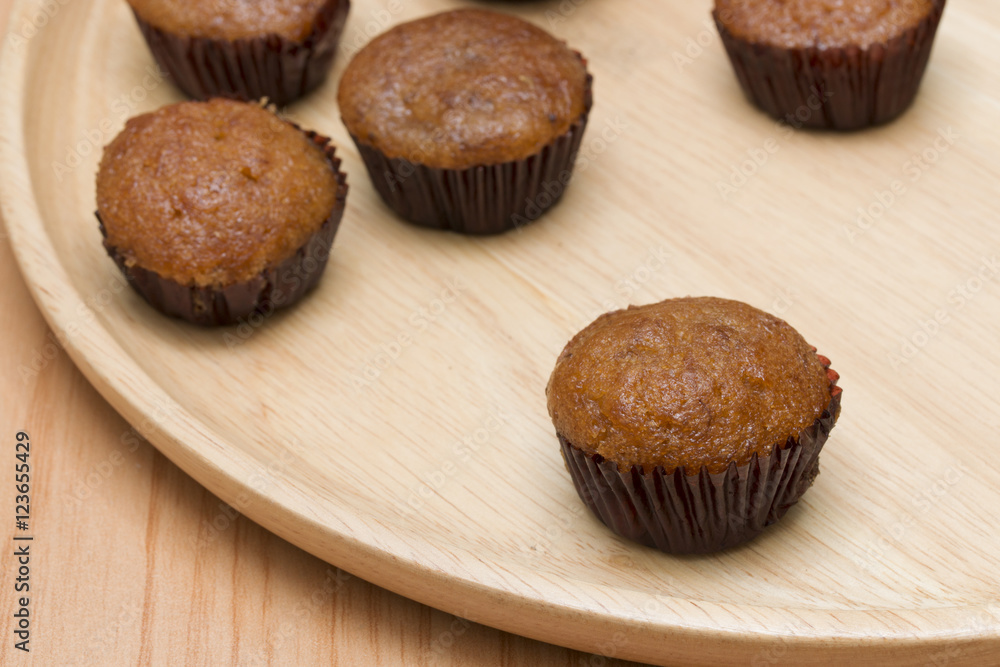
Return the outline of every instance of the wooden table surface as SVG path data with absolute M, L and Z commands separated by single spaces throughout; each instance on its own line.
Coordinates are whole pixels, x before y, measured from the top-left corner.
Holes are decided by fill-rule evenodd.
M 0 665 L 83 665 L 138 664 L 247 665 L 615 665 L 636 664 L 571 651 L 471 623 L 401 597 L 328 565 L 249 521 L 199 485 L 142 439 L 92 388 L 59 346 L 32 300 L 16 267 L 5 233 L 0 232 L 0 309 L 6 321 L 0 331 L 0 426 L 5 458 L 0 508 L 14 514 L 13 472 L 17 431 L 30 434 L 32 475 L 30 541 L 30 653 L 15 649 L 12 631 L 17 599 L 13 591 L 17 566 L 13 548 L 3 547 L 2 570 Z M 1 522 L 0 541 L 12 545 L 13 518 Z M 12 0 L 0 0 L 0 23 L 5 31 Z

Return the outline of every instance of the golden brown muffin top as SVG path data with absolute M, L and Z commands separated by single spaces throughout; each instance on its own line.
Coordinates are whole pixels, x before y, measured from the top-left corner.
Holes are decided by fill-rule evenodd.
M 258 105 L 220 99 L 204 102 L 181 102 L 130 119 L 121 133 L 105 148 L 97 178 L 97 206 L 110 244 L 116 247 L 130 265 L 136 264 L 182 284 L 222 286 L 246 281 L 290 256 L 322 226 L 335 205 L 337 185 L 333 168 L 323 151 L 302 132 Z
M 647 473 L 661 465 L 668 473 L 684 465 L 688 474 L 696 474 L 703 465 L 712 473 L 723 472 L 731 462 L 741 465 L 749 462 L 753 454 L 764 455 L 814 423 L 831 403 L 831 383 L 813 348 L 785 321 L 740 302 L 710 297 L 686 297 L 604 314 L 576 335 L 561 353 L 547 387 L 548 408 L 557 432 L 577 447 L 617 463 L 621 469 L 640 464 Z
M 374 39 L 353 58 L 341 80 L 338 98 L 342 116 L 349 131 L 359 140 L 380 150 L 389 158 L 400 158 L 438 168 L 454 169 L 519 160 L 532 155 L 563 134 L 585 113 L 587 72 L 581 58 L 561 41 L 519 18 L 484 10 L 454 10 L 400 25 Z
M 231 40 L 260 37 L 269 34 L 276 34 L 294 41 L 303 41 L 313 29 L 317 16 L 327 0 L 127 0 L 133 9 L 143 20 L 160 29 L 180 36 Z
M 883 43 L 914 27 L 931 13 L 934 0 L 715 0 L 716 15 L 734 36 L 752 42 L 769 44 L 783 48 L 830 47 L 857 46 L 863 48 L 875 43 Z

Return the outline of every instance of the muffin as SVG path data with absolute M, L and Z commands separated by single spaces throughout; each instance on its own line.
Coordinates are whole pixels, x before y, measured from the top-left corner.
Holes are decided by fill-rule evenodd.
M 763 111 L 794 126 L 843 130 L 853 130 L 891 121 L 908 108 L 915 97 L 929 58 L 933 41 L 946 0 L 758 0 L 715 0 L 714 19 L 740 84 L 748 98 Z
M 346 179 L 328 139 L 286 122 L 259 105 L 215 98 L 206 102 L 183 102 L 129 119 L 123 131 L 104 149 L 96 181 L 97 214 L 106 249 L 136 291 L 155 308 L 167 314 L 204 325 L 230 324 L 257 312 L 266 314 L 296 302 L 319 281 L 344 210 L 347 191 Z
M 582 56 L 548 33 L 518 18 L 485 10 L 455 10 L 399 25 L 371 41 L 351 60 L 340 83 L 338 98 L 342 119 L 359 150 L 378 193 L 397 214 L 414 224 L 472 234 L 494 234 L 534 221 L 560 199 L 569 181 L 591 105 L 591 79 Z
M 709 297 L 686 297 L 604 314 L 572 338 L 559 357 L 546 389 L 548 406 L 572 480 L 581 499 L 607 526 L 624 537 L 673 553 L 704 553 L 724 549 L 749 540 L 783 516 L 811 484 L 818 473 L 818 455 L 839 415 L 841 391 L 828 359 L 821 356 L 786 322 L 741 302 Z
M 155 59 L 180 89 L 189 96 L 198 99 L 220 96 L 256 101 L 266 97 L 273 104 L 283 106 L 296 100 L 323 83 L 330 69 L 349 9 L 349 0 L 200 0 L 194 3 L 183 0 L 128 0 L 141 30 Z

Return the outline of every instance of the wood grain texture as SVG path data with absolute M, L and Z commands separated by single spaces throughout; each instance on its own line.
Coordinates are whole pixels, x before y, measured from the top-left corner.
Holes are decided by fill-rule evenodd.
M 502 666 L 534 665 L 627 667 L 635 664 L 577 652 L 484 627 L 403 598 L 335 568 L 258 526 L 202 487 L 146 442 L 97 394 L 63 351 L 49 346 L 53 336 L 29 296 L 6 242 L 0 243 L 0 307 L 12 324 L 0 329 L 0 375 L 4 378 L 0 409 L 5 465 L 13 461 L 13 436 L 19 428 L 29 432 L 33 446 L 31 602 L 32 630 L 29 655 L 13 649 L 10 631 L 17 597 L 13 593 L 12 513 L 14 505 L 12 474 L 5 471 L 0 500 L 5 519 L 0 530 L 2 576 L 0 665 L 305 665 Z M 36 374 L 23 381 L 19 370 L 38 354 L 48 357 Z
M 5 230 L 0 226 L 0 308 L 8 323 L 0 329 L 0 423 L 4 454 L 13 458 L 12 438 L 17 429 L 27 429 L 34 445 L 33 533 L 33 623 L 30 655 L 14 650 L 9 639 L 15 600 L 12 589 L 12 522 L 2 521 L 0 567 L 2 574 L 0 665 L 102 665 L 173 664 L 196 665 L 390 665 L 423 666 L 611 665 L 625 667 L 636 664 L 583 653 L 504 633 L 413 602 L 328 565 L 247 519 L 188 476 L 145 441 L 99 396 L 71 361 L 37 309 L 17 269 Z M 13 510 L 12 478 L 5 468 L 0 501 L 6 519 Z M 7 20 L 11 0 L 0 0 L 0 33 Z
M 746 107 L 703 6 L 585 1 L 510 6 L 583 50 L 595 75 L 595 106 L 574 182 L 563 203 L 539 224 L 496 239 L 468 239 L 415 229 L 395 221 L 377 199 L 336 115 L 334 84 L 365 28 L 455 6 L 446 1 L 356 2 L 332 82 L 288 114 L 303 125 L 332 135 L 342 148 L 353 191 L 322 288 L 292 311 L 227 331 L 205 331 L 163 319 L 125 289 L 100 245 L 93 220 L 93 175 L 99 150 L 129 115 L 179 98 L 156 74 L 125 6 L 110 0 L 66 5 L 21 50 L 9 42 L 2 61 L 4 83 L 19 103 L 4 107 L 1 192 L 13 249 L 46 318 L 88 379 L 130 423 L 191 476 L 247 516 L 302 548 L 373 582 L 466 618 L 578 648 L 664 664 L 924 664 L 978 665 L 1000 663 L 1000 612 L 995 578 L 1000 540 L 993 529 L 999 497 L 996 388 L 1000 232 L 993 223 L 1000 142 L 994 130 L 1000 9 L 986 2 L 955 3 L 947 9 L 922 92 L 911 112 L 889 127 L 851 135 L 790 132 Z M 845 389 L 844 414 L 822 457 L 823 473 L 796 511 L 746 547 L 704 558 L 674 558 L 618 540 L 584 512 L 563 469 L 541 395 L 556 355 L 569 336 L 605 309 L 687 293 L 738 298 L 783 316 L 831 358 Z M 87 513 L 136 513 L 145 526 L 145 546 L 129 531 L 115 545 L 147 565 L 129 585 L 145 597 L 137 633 L 141 660 L 163 660 L 180 641 L 215 645 L 214 624 L 154 623 L 169 587 L 154 577 L 163 562 L 187 564 L 191 578 L 223 578 L 234 597 L 222 600 L 213 586 L 196 587 L 173 607 L 232 618 L 231 627 L 270 627 L 269 647 L 283 634 L 256 610 L 261 590 L 239 563 L 259 573 L 271 543 L 245 521 L 221 533 L 189 518 L 212 513 L 213 498 L 189 508 L 195 485 L 170 466 L 148 495 L 121 509 L 112 493 L 87 503 Z M 222 540 L 233 553 L 212 566 L 195 557 Z M 222 643 L 230 660 L 243 661 L 243 634 Z M 125 587 L 129 577 L 108 569 L 98 588 Z M 16 6 L 12 25 L 37 14 L 39 2 Z M 154 501 L 177 504 L 173 512 L 142 507 Z M 281 595 L 265 575 L 263 600 Z M 138 445 L 150 467 L 167 463 Z M 62 423 L 64 440 L 87 435 Z
M 60 346 L 30 297 L 4 234 L 0 249 L 0 309 L 8 323 L 0 329 L 0 420 L 4 471 L 0 487 L 2 570 L 0 665 L 331 665 L 346 667 L 369 665 L 484 667 L 529 665 L 627 667 L 636 663 L 604 658 L 616 648 L 610 644 L 602 655 L 582 653 L 498 631 L 406 599 L 333 567 L 258 526 L 188 476 L 144 440 L 93 389 Z M 30 433 L 33 450 L 31 601 L 32 627 L 29 655 L 13 649 L 10 632 L 17 596 L 13 594 L 13 436 L 20 428 Z M 7 15 L 6 0 L 0 0 L 0 20 Z

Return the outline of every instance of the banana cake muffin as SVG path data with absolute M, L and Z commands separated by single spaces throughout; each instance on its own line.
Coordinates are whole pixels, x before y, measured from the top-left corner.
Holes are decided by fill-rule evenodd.
M 676 553 L 715 551 L 748 540 L 778 518 L 800 497 L 818 473 L 818 454 L 839 413 L 840 391 L 828 362 L 786 322 L 741 302 L 709 297 L 687 297 L 605 314 L 575 336 L 561 353 L 547 387 L 548 408 L 580 498 L 609 526 L 624 536 Z
M 887 122 L 901 114 L 913 102 L 926 67 L 936 31 L 946 0 L 758 0 L 715 0 L 714 18 L 740 84 L 751 101 L 766 112 L 795 126 L 849 130 Z
M 570 179 L 575 156 L 591 104 L 591 80 L 582 57 L 552 35 L 516 17 L 484 10 L 463 9 L 438 14 L 397 26 L 373 40 L 354 57 L 341 79 L 338 98 L 342 118 L 364 159 L 373 183 L 382 197 L 401 217 L 417 224 L 473 234 L 496 233 L 532 221 L 559 200 Z
M 137 291 L 160 311 L 202 324 L 226 324 L 255 313 L 290 305 L 318 282 L 343 212 L 348 187 L 329 139 L 301 130 L 258 105 L 222 99 L 205 102 L 183 102 L 129 119 L 123 131 L 105 148 L 97 178 L 97 212 L 107 249 Z
M 153 56 L 183 92 L 196 99 L 223 96 L 246 100 L 258 100 L 265 97 L 273 104 L 283 106 L 307 94 L 326 80 L 349 10 L 350 0 L 200 0 L 196 3 L 182 0 L 128 0 Z

